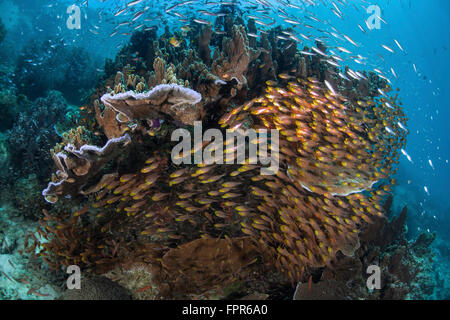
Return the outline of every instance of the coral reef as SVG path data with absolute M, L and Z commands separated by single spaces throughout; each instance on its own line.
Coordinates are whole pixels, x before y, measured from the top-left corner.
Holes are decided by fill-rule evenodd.
M 0 131 L 4 132 L 5 131 L 12 128 L 20 112 L 26 110 L 32 104 L 28 101 L 27 97 L 21 94 L 17 95 L 14 89 L 9 88 L 7 89 L 0 90 L 0 107 L 2 111 L 0 115 Z
M 2 59 L 2 62 L 0 62 L 0 107 L 2 111 L 0 115 L 0 132 L 6 132 L 6 130 L 11 129 L 18 117 L 19 113 L 24 111 L 30 107 L 31 103 L 25 95 L 16 93 L 18 92 L 13 82 L 13 76 L 14 67 L 6 61 Z
M 449 245 L 450 237 L 447 231 L 450 227 L 450 224 L 446 216 L 449 211 L 442 202 L 423 200 L 422 192 L 420 186 L 412 184 L 400 184 L 394 188 L 394 200 L 392 206 L 393 212 L 400 212 L 402 207 L 406 206 L 408 207 L 406 239 L 416 239 L 431 240 L 433 233 L 437 234 L 431 245 L 434 253 L 433 266 L 427 266 L 427 272 L 421 273 L 418 276 L 429 278 L 431 274 L 433 278 L 433 282 L 424 278 L 430 285 L 429 291 L 431 291 L 431 285 L 433 284 L 433 290 L 431 294 L 427 296 L 421 296 L 421 298 L 436 300 L 449 299 L 450 295 L 450 276 L 449 272 L 450 260 L 449 261 L 450 252 Z M 419 248 L 419 252 L 425 251 Z
M 40 214 L 43 205 L 41 191 L 47 182 L 52 169 L 48 164 L 52 162 L 52 156 L 49 152 L 60 140 L 61 131 L 74 125 L 75 120 L 67 117 L 68 108 L 65 100 L 59 92 L 50 92 L 46 98 L 39 98 L 26 109 L 20 113 L 12 128 L 2 135 L 1 145 L 2 153 L 2 165 L 0 169 L 0 180 L 2 184 L 1 193 L 2 203 L 8 202 L 24 213 L 22 214 L 31 218 Z
M 98 140 L 76 138 L 60 145 L 51 154 L 57 170 L 42 194 L 49 203 L 65 203 L 69 197 L 79 202 L 76 211 L 44 210 L 37 237 L 30 235 L 26 251 L 56 270 L 75 263 L 91 274 L 106 274 L 129 288 L 135 297 L 185 297 L 190 294 L 224 294 L 226 285 L 234 286 L 243 279 L 252 280 L 261 287 L 245 294 L 268 292 L 267 283 L 302 281 L 318 268 L 329 270 L 336 260 L 356 254 L 362 247 L 360 231 L 384 214 L 383 203 L 394 181 L 390 179 L 407 134 L 396 124 L 406 122 L 397 95 L 388 97 L 390 89 L 385 81 L 372 73 L 346 80 L 337 76 L 339 70 L 312 53 L 327 50 L 320 42 L 306 54 L 297 52 L 294 40 L 275 41 L 274 30 L 259 41 L 249 41 L 246 26 L 228 17 L 222 20 L 225 35 L 212 35 L 208 28 L 193 25 L 188 35 L 197 45 L 189 50 L 183 40 L 177 49 L 167 40 L 173 35 L 168 28 L 158 40 L 155 32 L 136 32 L 131 41 L 107 67 L 107 77 L 90 98 L 85 128 L 94 132 Z M 251 141 L 266 141 L 280 169 L 268 175 L 261 172 L 267 165 L 253 163 L 247 156 L 242 163 L 178 165 L 170 161 L 173 148 L 170 132 L 181 127 L 191 130 L 194 120 L 201 120 L 203 130 L 220 127 L 235 132 L 251 128 L 259 131 Z M 203 146 L 195 146 L 189 151 L 192 156 L 213 145 L 206 141 Z M 218 43 L 212 60 L 208 59 L 208 42 Z M 145 285 L 141 283 L 142 269 L 147 275 Z M 381 88 L 387 97 L 379 97 Z
M 450 265 L 449 257 L 450 255 L 450 249 L 447 241 L 441 238 L 443 237 L 439 237 L 434 241 L 437 253 L 436 253 L 434 269 L 435 279 L 436 284 L 435 289 L 431 298 L 436 299 L 446 300 L 450 299 L 450 274 L 448 266 Z
M 95 67 L 95 64 L 91 57 L 84 49 L 75 47 L 65 46 L 62 40 L 50 39 L 42 42 L 37 40 L 33 40 L 25 46 L 22 52 L 19 56 L 16 65 L 14 81 L 19 93 L 26 95 L 31 100 L 45 96 L 51 90 L 57 90 L 63 93 L 67 100 L 78 105 L 88 92 L 95 86 L 98 76 L 98 72 Z
M 152 265 L 141 262 L 125 263 L 108 272 L 106 276 L 128 288 L 132 293 L 134 299 L 157 299 L 171 297 L 171 298 L 202 297 L 208 296 L 222 297 L 230 294 L 228 286 L 238 283 L 244 283 L 256 269 L 251 267 L 257 260 L 258 253 L 248 237 L 242 237 L 233 239 L 198 239 L 179 247 L 170 249 L 161 258 L 161 266 Z M 224 287 L 224 290 L 210 289 Z
M 181 292 L 199 294 L 211 288 L 211 285 L 220 286 L 224 286 L 235 276 L 243 277 L 243 272 L 241 271 L 256 262 L 258 254 L 256 249 L 248 237 L 243 238 L 225 239 L 198 239 L 191 242 L 187 243 L 179 248 L 169 250 L 162 258 L 161 265 L 162 263 L 164 275 L 154 272 L 154 277 L 160 277 L 164 278 L 159 280 L 160 283 L 168 283 L 166 295 L 171 292 Z
M 0 194 L 2 200 L 2 204 L 7 203 L 11 204 L 20 211 L 19 214 L 26 218 L 35 220 L 37 216 L 39 216 L 43 205 L 42 196 L 40 189 L 43 185 L 43 181 L 38 179 L 37 174 L 30 174 L 27 176 L 21 177 L 4 184 Z
M 58 199 L 58 195 L 71 196 L 79 194 L 77 193 L 88 194 L 97 191 L 97 188 L 85 190 L 81 189 L 88 184 L 90 178 L 104 168 L 108 162 L 115 158 L 123 152 L 125 147 L 131 140 L 129 135 L 127 134 L 119 138 L 111 139 L 104 147 L 100 148 L 86 144 L 77 149 L 75 145 L 69 144 L 64 147 L 64 152 L 53 153 L 53 158 L 56 164 L 58 170 L 54 176 L 53 180 L 42 193 L 47 201 L 54 204 Z M 106 184 L 108 180 L 113 179 L 114 175 L 104 176 L 101 182 Z
M 16 122 L 8 133 L 8 137 L 7 148 L 10 155 L 10 165 L 15 176 L 26 176 L 33 173 L 38 175 L 39 178 L 45 177 L 48 178 L 49 171 L 48 162 L 52 159 L 48 151 L 58 143 L 63 130 L 62 128 L 69 127 L 74 124 L 74 119 L 67 119 L 66 115 L 68 108 L 66 101 L 59 92 L 54 91 L 49 93 L 47 97 L 38 99 L 26 110 L 20 113 Z
M 8 156 L 9 157 L 6 145 L 7 141 L 7 136 L 6 136 L 2 133 L 0 133 L 0 166 L 1 168 L 5 168 L 5 166 L 8 160 Z M 2 173 L 3 175 L 4 169 L 0 171 L 0 173 Z

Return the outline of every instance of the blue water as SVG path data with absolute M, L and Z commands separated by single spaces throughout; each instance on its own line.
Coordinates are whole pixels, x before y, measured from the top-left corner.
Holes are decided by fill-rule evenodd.
M 450 19 L 450 0 L 388 0 L 372 2 L 381 8 L 381 18 L 388 23 L 381 22 L 381 28 L 362 33 L 358 27 L 358 23 L 366 29 L 364 21 L 369 15 L 362 7 L 373 1 L 336 1 L 343 14 L 342 20 L 331 12 L 331 1 L 317 1 L 317 7 L 307 7 L 319 17 L 361 45 L 355 52 L 367 58 L 367 66 L 361 66 L 352 61 L 345 63 L 355 70 L 379 68 L 388 75 L 394 89 L 398 88 L 404 111 L 409 119 L 407 125 L 409 133 L 405 150 L 411 157 L 412 163 L 402 154 L 397 175 L 398 185 L 393 192 L 399 207 L 405 204 L 411 208 L 408 227 L 411 237 L 422 230 L 436 231 L 445 242 L 450 238 L 450 136 L 449 131 L 450 107 L 449 103 L 450 81 L 450 29 L 447 24 Z M 92 56 L 99 75 L 101 77 L 105 58 L 113 58 L 130 37 L 121 35 L 109 37 L 118 23 L 131 19 L 133 15 L 114 17 L 113 14 L 128 1 L 103 0 L 75 1 L 80 6 L 82 15 L 80 30 L 67 30 L 66 25 L 67 14 L 66 9 L 73 1 L 27 0 L 1 0 L 0 5 L 0 17 L 8 30 L 5 40 L 0 46 L 1 56 L 12 63 L 27 43 L 32 39 L 43 41 L 48 39 L 64 41 L 65 45 L 83 48 Z M 165 15 L 164 10 L 177 2 L 174 1 L 150 1 L 146 4 L 150 7 L 146 24 L 159 26 L 159 33 L 163 32 L 166 18 L 170 25 L 180 27 L 183 23 L 178 22 L 176 17 L 160 18 L 159 14 Z M 289 8 L 288 12 L 302 19 L 302 15 L 297 9 Z M 120 32 L 133 32 L 132 26 L 119 27 Z M 239 0 L 241 7 L 257 4 L 254 0 L 251 4 Z M 382 48 L 382 43 L 395 50 L 391 53 Z M 391 74 L 390 67 L 395 69 L 398 79 Z M 394 38 L 400 43 L 404 52 L 395 44 Z M 274 6 L 280 5 L 274 0 L 269 0 Z M 192 5 L 197 9 L 205 9 L 200 5 Z M 353 49 L 352 45 L 347 42 L 347 49 Z M 284 23 L 279 16 L 276 23 Z M 292 0 L 293 5 L 302 2 Z M 186 6 L 181 12 L 188 13 Z M 138 21 L 131 24 L 135 27 Z M 341 2 L 348 3 L 344 7 Z

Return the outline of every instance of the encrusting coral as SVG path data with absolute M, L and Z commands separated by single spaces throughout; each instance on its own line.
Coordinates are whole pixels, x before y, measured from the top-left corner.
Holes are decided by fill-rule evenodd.
M 176 295 L 192 287 L 198 293 L 216 285 L 219 278 L 224 285 L 255 267 L 254 275 L 266 271 L 278 271 L 293 282 L 303 280 L 314 268 L 331 267 L 338 254 L 353 255 L 360 245 L 358 233 L 362 226 L 385 213 L 382 204 L 394 181 L 390 180 L 407 133 L 396 124 L 407 121 L 396 98 L 379 97 L 380 92 L 391 90 L 384 81 L 372 73 L 363 79 L 346 80 L 336 77 L 337 69 L 318 58 L 289 52 L 297 58 L 293 61 L 275 60 L 268 50 L 251 49 L 244 26 L 233 26 L 223 38 L 222 52 L 216 54 L 211 65 L 204 53 L 189 49 L 170 54 L 172 48 L 162 40 L 145 44 L 147 64 L 154 70 L 142 69 L 142 62 L 137 61 L 135 66 L 122 66 L 122 72 L 111 75 L 91 98 L 97 121 L 94 127 L 104 141 L 103 148 L 87 144 L 79 146 L 68 144 L 53 157 L 58 170 L 43 194 L 50 203 L 68 196 L 75 197 L 86 196 L 89 200 L 76 212 L 58 216 L 46 211 L 38 233 L 49 241 L 43 242 L 31 235 L 28 252 L 42 247 L 38 255 L 57 270 L 64 265 L 77 264 L 94 273 L 103 274 L 142 263 L 155 274 L 153 278 L 163 295 Z M 171 151 L 174 145 L 168 132 L 179 127 L 189 127 L 197 120 L 202 121 L 204 130 L 220 126 L 235 132 L 241 129 L 274 129 L 279 131 L 279 170 L 270 175 L 260 174 L 264 165 L 250 163 L 249 157 L 241 164 L 218 164 L 176 165 L 171 161 Z M 259 57 L 271 65 L 259 82 L 265 83 L 265 91 L 247 78 Z M 264 36 L 259 45 L 273 46 L 272 52 L 278 55 L 282 51 Z M 274 136 L 258 131 L 256 142 L 268 136 L 271 146 L 276 142 Z M 208 31 L 200 28 L 197 35 L 206 39 L 212 38 Z M 173 76 L 178 80 L 166 83 L 163 79 Z M 283 70 L 276 80 L 270 77 Z M 199 152 L 195 145 L 190 154 Z M 299 67 L 294 72 L 291 63 Z

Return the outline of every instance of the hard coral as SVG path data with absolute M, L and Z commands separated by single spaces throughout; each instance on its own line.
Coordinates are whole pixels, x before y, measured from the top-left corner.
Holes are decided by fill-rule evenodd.
M 260 51 L 254 50 L 249 47 L 248 39 L 245 30 L 244 26 L 233 26 L 232 38 L 224 38 L 221 52 L 217 51 L 214 52 L 212 68 L 212 73 L 224 80 L 230 80 L 234 78 L 237 79 L 241 87 L 247 85 L 247 80 L 245 76 L 248 70 L 249 64 L 259 56 Z
M 258 253 L 248 237 L 229 239 L 207 238 L 195 240 L 179 247 L 170 249 L 159 259 L 160 263 L 147 264 L 142 262 L 135 262 L 119 265 L 104 275 L 131 290 L 134 299 L 177 298 L 185 298 L 192 294 L 200 295 L 215 287 L 226 288 L 229 284 L 248 277 L 251 270 L 250 266 L 256 264 Z
M 182 87 L 173 83 L 172 85 L 158 85 L 148 92 L 142 93 L 136 93 L 132 91 L 116 94 L 106 94 L 101 97 L 101 101 L 108 107 L 114 110 L 124 116 L 124 122 L 127 121 L 147 119 L 161 119 L 168 116 L 175 120 L 185 124 L 193 125 L 194 121 L 200 120 L 201 110 L 196 104 L 200 102 L 202 98 L 200 94 L 190 89 Z
M 90 145 L 82 145 L 79 149 L 71 144 L 66 145 L 62 151 L 52 155 L 57 169 L 54 179 L 42 193 L 46 200 L 51 203 L 55 203 L 60 195 L 71 196 L 80 194 L 88 194 L 95 191 L 86 188 L 90 179 L 101 171 L 109 161 L 115 158 L 124 151 L 124 147 L 131 141 L 130 135 L 126 134 L 121 137 L 111 139 L 101 148 Z
M 162 275 L 155 272 L 155 276 L 161 278 L 156 280 L 162 283 L 168 283 L 169 292 L 194 293 L 200 294 L 215 286 L 224 286 L 237 276 L 242 276 L 242 271 L 257 261 L 258 253 L 249 236 L 240 238 L 226 239 L 198 239 L 185 244 L 181 247 L 169 250 L 162 258 L 161 262 L 162 266 Z

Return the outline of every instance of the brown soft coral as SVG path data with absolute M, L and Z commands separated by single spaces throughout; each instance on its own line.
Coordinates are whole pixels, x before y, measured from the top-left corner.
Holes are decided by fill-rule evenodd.
M 172 249 L 165 254 L 162 258 L 162 272 L 159 276 L 163 282 L 168 282 L 174 287 L 177 292 L 194 293 L 201 293 L 217 285 L 223 286 L 242 272 L 244 268 L 256 262 L 258 252 L 252 241 L 249 237 L 240 237 L 242 238 L 224 239 L 198 239 L 185 244 L 179 248 Z
M 206 238 L 194 240 L 176 248 L 171 248 L 155 261 L 155 257 L 151 257 L 152 263 L 148 263 L 140 261 L 123 264 L 108 272 L 105 276 L 116 281 L 131 291 L 134 299 L 146 299 L 184 297 L 193 294 L 201 294 L 214 290 L 218 287 L 223 288 L 228 284 L 240 278 L 247 278 L 249 271 L 248 267 L 256 263 L 259 254 L 249 237 L 242 237 L 232 239 Z

